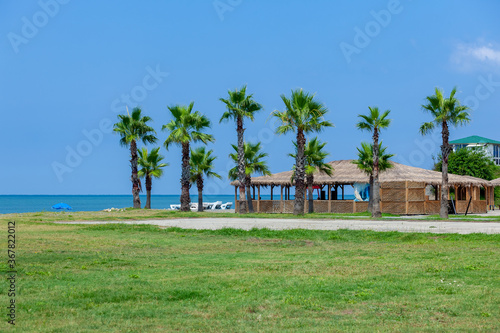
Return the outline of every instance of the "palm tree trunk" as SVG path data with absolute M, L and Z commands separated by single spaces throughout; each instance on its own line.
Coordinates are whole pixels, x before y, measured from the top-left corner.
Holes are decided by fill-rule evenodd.
M 448 217 L 448 186 L 449 188 L 448 181 L 448 158 L 450 150 L 448 141 L 449 137 L 449 131 L 447 123 L 445 120 L 442 124 L 442 139 L 443 143 L 441 147 L 442 159 L 442 185 L 441 189 L 440 210 L 440 218 L 447 219 Z
M 138 175 L 138 162 L 137 145 L 135 140 L 132 140 L 130 144 L 131 160 L 132 178 L 131 176 L 132 184 L 133 204 L 133 208 L 141 209 L 141 203 L 139 194 L 140 192 L 140 181 Z
M 380 206 L 380 194 L 379 171 L 379 146 L 378 142 L 379 136 L 378 129 L 374 127 L 373 142 L 373 187 L 372 218 L 379 218 L 382 216 Z
M 246 190 L 246 199 L 247 203 L 248 213 L 252 213 L 254 212 L 252 199 L 250 186 L 251 182 L 251 180 L 250 176 L 246 176 L 245 178 Z
M 239 191 L 239 213 L 242 214 L 246 213 L 245 190 L 245 178 L 246 174 L 245 174 L 244 151 L 244 140 L 243 135 L 244 137 L 243 118 L 238 116 L 237 121 L 237 129 L 238 151 L 238 169 Z
M 203 185 L 203 180 L 202 176 L 198 176 L 197 180 L 198 196 L 198 212 L 202 212 L 203 210 L 203 189 L 204 183 Z
M 152 183 L 152 179 L 150 175 L 148 174 L 146 174 L 146 184 L 147 198 L 146 202 L 145 209 L 151 209 L 151 195 Z
M 305 176 L 307 180 L 308 194 L 308 211 L 309 213 L 313 213 L 314 212 L 314 208 L 313 191 L 313 182 L 314 178 L 313 174 Z
M 305 162 L 304 149 L 306 140 L 303 132 L 300 128 L 297 131 L 297 150 L 296 161 L 295 190 L 294 215 L 304 215 L 304 203 L 305 185 L 304 181 L 305 173 Z
M 189 177 L 190 173 L 190 168 L 189 161 L 190 157 L 189 150 L 189 142 L 185 142 L 187 143 L 182 143 L 182 164 L 181 187 L 181 199 L 180 197 L 181 205 L 181 211 L 190 211 L 190 194 L 189 196 L 190 181 Z
M 371 173 L 369 179 L 369 184 L 370 188 L 369 189 L 369 199 L 368 208 L 368 212 L 372 213 L 373 209 L 373 189 L 374 183 L 373 176 Z

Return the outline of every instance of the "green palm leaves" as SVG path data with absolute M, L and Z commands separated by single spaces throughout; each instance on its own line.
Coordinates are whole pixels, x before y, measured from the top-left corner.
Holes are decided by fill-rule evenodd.
M 163 168 L 169 165 L 168 163 L 160 163 L 165 158 L 159 153 L 160 147 L 155 148 L 148 152 L 148 149 L 143 147 L 139 152 L 139 157 L 138 164 L 141 169 L 139 169 L 138 174 L 141 177 L 148 177 L 160 178 L 163 174 Z
M 157 139 L 154 134 L 156 134 L 153 128 L 146 124 L 151 121 L 150 117 L 141 115 L 142 111 L 140 108 L 137 107 L 133 109 L 132 114 L 127 113 L 127 115 L 117 115 L 120 121 L 114 125 L 114 132 L 118 133 L 121 137 L 120 144 L 124 146 L 128 146 L 131 142 L 136 141 L 143 141 L 144 144 L 151 143 L 155 143 Z
M 198 179 L 202 179 L 204 175 L 208 178 L 214 178 L 223 179 L 219 174 L 213 172 L 214 167 L 213 162 L 217 157 L 213 155 L 213 150 L 206 151 L 206 148 L 202 146 L 195 149 L 191 150 L 190 167 L 190 179 L 191 183 L 195 183 Z
M 324 173 L 330 176 L 333 174 L 333 167 L 327 163 L 325 163 L 325 158 L 330 154 L 323 150 L 327 142 L 322 142 L 316 137 L 306 143 L 304 150 L 305 160 L 305 167 L 306 183 L 308 190 L 309 213 L 313 213 L 314 211 L 313 191 L 314 175 L 315 173 L 320 172 Z M 296 154 L 288 154 L 295 159 L 297 155 L 297 144 L 293 142 L 295 146 L 296 150 Z M 294 171 L 292 178 L 296 178 L 296 172 Z
M 421 106 L 423 110 L 431 114 L 433 121 L 423 123 L 420 128 L 420 133 L 423 135 L 430 133 L 437 126 L 441 126 L 445 123 L 456 127 L 465 125 L 470 122 L 470 115 L 467 111 L 471 108 L 460 104 L 459 100 L 454 97 L 458 88 L 454 87 L 451 92 L 448 98 L 443 97 L 443 91 L 435 87 L 435 94 L 431 96 L 426 97 L 428 103 Z
M 198 111 L 193 111 L 194 101 L 189 106 L 177 105 L 168 107 L 173 119 L 167 124 L 162 127 L 163 130 L 169 130 L 169 135 L 163 144 L 167 150 L 171 144 L 176 144 L 182 146 L 182 164 L 181 187 L 181 211 L 190 211 L 190 197 L 189 193 L 190 183 L 190 149 L 189 147 L 191 142 L 200 142 L 206 143 L 215 141 L 213 136 L 203 132 L 210 127 L 210 123 L 209 119 Z
M 233 91 L 228 90 L 228 98 L 226 99 L 222 98 L 218 99 L 225 104 L 227 110 L 223 114 L 220 120 L 220 122 L 231 120 L 235 121 L 239 118 L 247 118 L 253 121 L 254 119 L 254 114 L 262 109 L 262 106 L 253 100 L 253 95 L 251 94 L 247 95 L 246 92 L 247 87 L 243 86 L 240 90 L 236 89 Z
M 315 99 L 315 95 L 305 92 L 301 89 L 292 91 L 290 99 L 283 95 L 280 96 L 285 106 L 285 111 L 274 111 L 271 115 L 275 117 L 281 122 L 280 126 L 276 129 L 276 134 L 285 134 L 289 132 L 301 131 L 306 134 L 313 132 L 320 132 L 326 127 L 331 127 L 334 125 L 323 118 L 328 111 L 328 110 L 324 105 Z
M 331 176 L 334 170 L 332 166 L 325 162 L 326 157 L 331 154 L 323 150 L 326 145 L 326 142 L 322 142 L 316 137 L 307 142 L 305 148 L 304 152 L 305 156 L 305 170 L 306 176 L 314 175 L 314 173 L 321 172 Z M 296 158 L 296 153 L 294 154 L 289 154 L 290 157 Z M 294 141 L 293 143 L 297 151 L 297 145 Z
M 244 143 L 244 153 L 243 157 L 244 163 L 244 175 L 245 175 L 243 183 L 246 190 L 246 199 L 248 210 L 248 212 L 253 213 L 253 205 L 250 191 L 251 179 L 251 175 L 254 174 L 271 175 L 270 171 L 266 163 L 263 159 L 269 155 L 261 151 L 261 142 L 255 144 L 249 143 Z M 237 145 L 231 145 L 236 152 L 229 154 L 230 158 L 237 164 L 234 168 L 230 169 L 228 175 L 231 180 L 239 179 L 238 149 Z
M 442 139 L 441 153 L 442 157 L 442 183 L 440 203 L 440 218 L 448 218 L 448 159 L 451 149 L 449 143 L 449 127 L 452 126 L 456 127 L 470 123 L 470 115 L 468 112 L 469 108 L 461 104 L 459 100 L 455 96 L 457 90 L 455 86 L 452 90 L 449 97 L 445 98 L 442 90 L 435 88 L 435 94 L 431 96 L 425 97 L 428 103 L 422 106 L 423 111 L 430 113 L 433 118 L 432 122 L 426 122 L 421 125 L 420 132 L 423 135 L 429 133 L 437 127 L 441 127 Z
M 253 121 L 256 112 L 262 109 L 262 106 L 254 101 L 252 94 L 247 95 L 245 85 L 240 90 L 228 91 L 228 99 L 220 98 L 220 101 L 224 103 L 226 107 L 226 110 L 221 117 L 220 122 L 231 120 L 236 121 L 237 133 L 238 181 L 239 179 L 239 203 L 238 205 L 239 213 L 245 213 L 246 210 L 244 205 L 245 201 L 245 185 L 244 146 L 244 118 L 247 118 Z
M 374 166 L 373 157 L 373 144 L 361 142 L 361 149 L 357 148 L 358 154 L 358 159 L 352 162 L 357 165 L 360 170 L 364 172 L 368 175 L 372 175 Z M 379 165 L 380 173 L 394 166 L 390 163 L 390 159 L 395 155 L 386 152 L 387 147 L 382 147 L 382 142 L 379 145 Z
M 200 141 L 204 143 L 213 142 L 214 140 L 213 136 L 208 134 L 203 133 L 203 130 L 209 128 L 211 124 L 209 119 L 198 111 L 193 112 L 194 102 L 190 102 L 189 106 L 175 105 L 168 108 L 171 113 L 173 119 L 167 124 L 162 126 L 162 130 L 169 130 L 169 135 L 163 144 L 167 150 L 171 144 L 177 144 L 182 146 L 183 143 L 198 142 Z
M 373 133 L 378 132 L 382 129 L 386 128 L 391 124 L 391 119 L 386 118 L 390 115 L 390 110 L 386 110 L 381 115 L 378 107 L 369 107 L 370 113 L 367 115 L 363 115 L 361 114 L 357 116 L 363 120 L 357 122 L 356 127 L 361 130 L 365 130 Z
M 132 183 L 133 205 L 134 208 L 141 208 L 141 204 L 139 195 L 140 189 L 140 181 L 138 177 L 138 173 L 137 166 L 138 162 L 137 145 L 137 141 L 142 141 L 144 144 L 149 143 L 153 143 L 157 141 L 154 129 L 147 124 L 152 119 L 147 116 L 142 116 L 142 112 L 140 108 L 134 108 L 131 115 L 129 114 L 127 109 L 127 115 L 118 115 L 120 121 L 114 125 L 114 132 L 118 133 L 121 137 L 120 144 L 124 146 L 130 146 L 132 177 L 131 176 Z
M 216 158 L 213 154 L 213 150 L 206 151 L 205 147 L 201 146 L 191 151 L 190 166 L 190 182 L 194 184 L 195 183 L 197 184 L 198 192 L 198 211 L 203 211 L 203 186 L 204 188 L 203 178 L 204 174 L 207 178 L 217 178 L 222 179 L 222 177 L 218 174 L 213 171 L 214 167 L 213 163 Z
M 160 148 L 159 147 L 152 149 L 149 154 L 147 148 L 143 148 L 139 151 L 139 155 L 138 164 L 141 169 L 139 169 L 138 174 L 139 177 L 145 177 L 146 181 L 147 200 L 145 206 L 146 210 L 151 208 L 151 200 L 152 178 L 160 178 L 163 174 L 163 168 L 169 165 L 166 163 L 160 163 L 164 158 L 159 152 Z
M 263 159 L 269 155 L 261 151 L 261 142 L 255 144 L 251 143 L 244 143 L 244 156 L 245 176 L 249 178 L 252 174 L 271 175 L 271 174 L 266 162 Z M 229 170 L 228 176 L 230 180 L 234 180 L 238 179 L 238 165 Z M 237 165 L 238 161 L 237 150 L 238 150 L 236 145 L 232 145 L 235 152 L 228 155 Z
M 321 132 L 324 128 L 333 126 L 333 124 L 325 120 L 324 117 L 328 110 L 323 104 L 315 99 L 315 95 L 305 92 L 301 89 L 292 91 L 290 99 L 283 95 L 280 97 L 285 105 L 285 111 L 274 111 L 271 115 L 277 119 L 280 123 L 276 130 L 276 134 L 285 134 L 289 132 L 295 132 L 296 136 L 297 152 L 295 166 L 296 176 L 294 212 L 295 216 L 304 214 L 304 197 L 305 159 L 304 152 L 306 141 L 305 134 L 313 132 Z
M 373 179 L 373 183 L 370 190 L 371 191 L 370 202 L 369 206 L 372 208 L 372 217 L 379 218 L 381 217 L 380 201 L 380 189 L 379 178 L 380 168 L 379 161 L 380 153 L 379 136 L 380 130 L 388 127 L 392 120 L 387 118 L 390 113 L 389 109 L 380 114 L 378 107 L 369 107 L 370 113 L 367 115 L 357 115 L 361 119 L 356 126 L 358 129 L 372 132 L 373 143 L 372 146 L 372 152 L 373 166 L 370 179 Z

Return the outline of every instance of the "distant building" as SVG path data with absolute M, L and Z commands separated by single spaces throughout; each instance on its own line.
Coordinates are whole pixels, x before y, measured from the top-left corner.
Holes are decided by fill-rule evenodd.
M 450 145 L 451 145 L 454 151 L 464 148 L 482 147 L 488 156 L 490 156 L 496 165 L 500 165 L 500 141 L 493 140 L 478 136 L 470 136 L 465 138 L 456 140 L 450 141 Z

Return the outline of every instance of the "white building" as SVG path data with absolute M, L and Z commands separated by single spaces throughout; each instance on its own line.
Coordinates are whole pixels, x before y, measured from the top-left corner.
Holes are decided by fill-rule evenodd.
M 470 136 L 465 138 L 451 141 L 450 142 L 451 147 L 452 145 L 453 151 L 457 151 L 459 149 L 463 148 L 482 147 L 488 156 L 492 158 L 496 165 L 500 165 L 500 141 L 493 140 L 478 136 Z

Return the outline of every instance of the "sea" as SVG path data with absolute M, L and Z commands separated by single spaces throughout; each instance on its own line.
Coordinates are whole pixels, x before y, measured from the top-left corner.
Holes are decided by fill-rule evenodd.
M 51 211 L 55 211 L 52 206 L 62 202 L 68 205 L 73 209 L 70 211 L 99 211 L 111 208 L 123 208 L 132 207 L 133 203 L 131 195 L 0 195 L 0 214 L 21 213 Z M 169 209 L 171 204 L 180 204 L 180 195 L 152 195 L 151 204 L 151 209 Z M 202 197 L 204 202 L 209 202 L 222 201 L 222 203 L 232 202 L 234 208 L 234 195 L 207 195 Z M 198 202 L 198 195 L 191 195 L 191 202 Z M 146 201 L 146 196 L 141 195 L 141 203 L 144 208 Z M 270 195 L 261 195 L 262 200 L 270 200 Z M 344 199 L 351 200 L 354 198 L 352 195 L 346 195 Z

